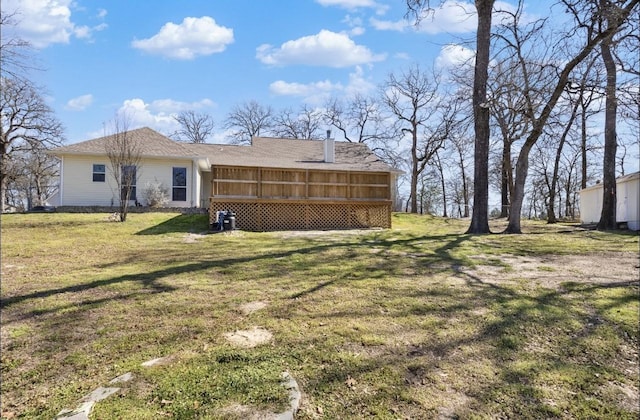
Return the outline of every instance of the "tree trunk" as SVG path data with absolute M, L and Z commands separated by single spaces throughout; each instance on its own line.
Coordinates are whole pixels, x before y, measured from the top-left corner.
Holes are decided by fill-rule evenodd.
M 6 210 L 7 195 L 6 192 L 6 184 L 7 176 L 3 173 L 5 172 L 1 172 L 0 175 L 0 198 L 1 202 L 0 207 L 1 212 L 4 213 Z
M 6 192 L 7 185 L 6 156 L 6 146 L 4 140 L 4 131 L 2 127 L 0 127 L 0 187 L 0 212 L 3 213 L 6 211 L 7 195 L 7 190 Z
M 418 209 L 417 188 L 418 180 L 417 162 L 414 162 L 413 164 L 411 182 L 410 205 L 410 213 L 418 213 Z
M 558 185 L 558 176 L 561 157 L 563 148 L 569 133 L 577 115 L 578 103 L 576 103 L 572 109 L 572 113 L 561 136 L 554 162 L 553 174 L 550 185 L 549 196 L 549 200 L 547 212 L 547 223 L 551 224 L 553 223 L 557 223 L 557 218 L 555 212 L 555 203 Z
M 617 228 L 616 217 L 616 178 L 615 174 L 617 141 L 616 134 L 616 120 L 617 108 L 616 87 L 617 81 L 616 68 L 611 51 L 610 43 L 612 39 L 608 38 L 601 43 L 601 52 L 607 75 L 606 89 L 604 147 L 603 175 L 603 190 L 602 211 L 597 227 L 598 230 L 608 230 Z
M 463 217 L 465 218 L 469 217 L 469 194 L 467 181 L 464 166 L 462 166 L 462 172 L 463 192 L 463 196 L 464 206 Z
M 516 165 L 516 173 L 514 187 L 514 193 L 511 200 L 510 208 L 510 212 L 508 220 L 508 225 L 504 232 L 504 233 L 521 234 L 521 213 L 524 199 L 526 178 L 528 173 L 529 157 L 530 152 L 533 146 L 534 142 L 527 141 L 523 146 L 518 157 Z
M 585 189 L 587 186 L 587 168 L 588 164 L 587 157 L 587 114 L 587 107 L 582 103 L 581 124 L 581 189 Z M 581 97 L 581 101 L 583 100 Z
M 501 210 L 500 217 L 504 218 L 508 217 L 509 211 L 509 198 L 512 187 L 512 178 L 511 155 L 511 144 L 505 140 L 503 144 L 502 159 L 501 182 Z
M 489 139 L 490 134 L 489 107 L 486 96 L 487 92 L 488 67 L 489 61 L 492 11 L 494 0 L 476 0 L 475 3 L 478 14 L 475 70 L 474 74 L 473 101 L 475 139 L 474 156 L 474 200 L 471 223 L 466 233 L 490 233 L 488 221 L 488 173 Z
M 443 196 L 443 217 L 446 218 L 448 217 L 447 210 L 447 200 L 445 180 L 444 173 L 441 161 L 439 155 L 436 150 L 435 155 L 435 161 L 440 177 L 442 194 Z

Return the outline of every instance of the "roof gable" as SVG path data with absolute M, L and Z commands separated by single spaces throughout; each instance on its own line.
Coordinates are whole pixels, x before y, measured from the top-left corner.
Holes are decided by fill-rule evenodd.
M 192 157 L 192 152 L 182 144 L 170 139 L 158 132 L 147 127 L 137 129 L 128 131 L 127 134 L 136 143 L 139 148 L 141 155 L 145 157 Z M 91 140 L 85 141 L 54 149 L 52 153 L 57 155 L 74 154 L 89 154 L 102 155 L 106 154 L 109 139 L 114 137 L 111 135 Z
M 182 143 L 175 141 L 147 127 L 129 131 L 128 134 L 138 143 L 142 157 L 197 158 L 209 165 L 252 166 L 299 169 L 339 170 L 397 172 L 377 157 L 366 145 L 361 143 L 335 142 L 335 162 L 324 162 L 324 140 L 306 140 L 260 137 L 253 137 L 251 145 L 205 144 Z M 105 155 L 108 141 L 111 135 L 54 149 L 51 153 L 59 156 L 79 154 L 92 155 Z

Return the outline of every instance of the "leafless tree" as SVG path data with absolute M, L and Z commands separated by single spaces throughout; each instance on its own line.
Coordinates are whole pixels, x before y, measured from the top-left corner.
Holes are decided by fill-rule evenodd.
M 519 93 L 523 82 L 517 63 L 512 54 L 506 54 L 506 58 L 498 53 L 498 56 L 494 58 L 495 64 L 491 66 L 490 78 L 488 86 L 491 118 L 502 145 L 499 165 L 501 202 L 500 217 L 508 217 L 510 199 L 513 192 L 513 156 L 514 148 L 519 141 L 523 139 L 530 127 L 531 120 L 525 110 L 526 106 L 525 97 Z
M 232 143 L 237 144 L 249 144 L 253 136 L 259 136 L 263 133 L 267 132 L 272 128 L 273 124 L 274 110 L 269 106 L 264 106 L 255 101 L 250 101 L 234 107 L 228 115 L 224 123 L 224 128 L 232 131 L 229 136 Z
M 53 195 L 58 188 L 59 162 L 57 158 L 46 153 L 45 149 L 33 149 L 14 154 L 10 159 L 8 164 L 7 197 L 8 204 L 19 209 L 30 209 L 36 206 L 45 205 L 47 200 Z
M 180 128 L 170 136 L 176 140 L 192 143 L 205 143 L 213 131 L 214 125 L 213 119 L 209 114 L 201 113 L 191 110 L 181 112 L 173 118 L 180 124 Z
M 391 133 L 391 127 L 387 124 L 381 109 L 380 103 L 377 99 L 357 94 L 351 100 L 343 101 L 334 98 L 328 101 L 325 106 L 325 118 L 328 123 L 342 133 L 346 141 L 357 143 L 365 143 L 373 150 L 384 147 L 389 139 L 393 137 Z
M 616 21 L 612 23 L 603 31 L 595 30 L 594 25 L 589 23 L 586 27 L 578 24 L 574 33 L 578 46 L 576 51 L 569 54 L 569 58 L 557 71 L 556 81 L 551 85 L 552 89 L 545 102 L 539 106 L 540 112 L 532 115 L 533 119 L 532 129 L 526 139 L 520 151 L 516 165 L 516 176 L 509 220 L 505 233 L 521 233 L 521 214 L 529 162 L 529 153 L 541 135 L 546 124 L 558 101 L 565 92 L 566 86 L 575 67 L 591 54 L 603 40 L 615 34 L 622 24 L 637 5 L 640 0 L 628 0 L 618 11 Z M 523 69 L 528 65 L 527 60 L 522 60 Z M 587 32 L 581 37 L 576 35 L 581 31 Z M 564 45 L 564 56 L 567 57 L 567 46 Z M 516 31 L 520 30 L 518 26 L 514 25 Z
M 18 22 L 18 14 L 14 11 L 7 11 L 0 9 L 0 33 L 3 33 L 0 37 L 0 77 L 25 81 L 29 72 L 40 68 L 33 63 L 37 63 L 33 53 L 33 48 L 29 42 L 10 33 L 11 28 L 16 26 Z
M 2 211 L 5 211 L 7 182 L 9 171 L 8 161 L 13 154 L 39 150 L 61 145 L 64 140 L 62 125 L 36 89 L 31 84 L 27 79 L 22 78 L 18 79 L 0 78 L 0 113 L 1 117 L 0 132 L 0 184 Z
M 440 77 L 436 74 L 428 74 L 416 65 L 397 76 L 392 73 L 388 77 L 386 82 L 383 86 L 383 103 L 397 121 L 399 131 L 408 138 L 410 145 L 409 160 L 411 167 L 411 185 L 410 189 L 411 199 L 411 213 L 418 213 L 418 183 L 420 175 L 431 161 L 435 154 L 444 144 L 456 125 L 456 114 L 458 103 L 447 98 L 439 91 L 440 83 Z
M 487 86 L 491 39 L 491 28 L 494 0 L 475 0 L 478 21 L 476 35 L 476 58 L 474 68 L 474 76 L 472 100 L 473 104 L 475 139 L 474 164 L 474 202 L 471 223 L 466 233 L 490 233 L 489 224 L 488 202 L 489 182 L 488 169 L 490 138 L 490 120 L 489 107 L 487 101 Z M 432 10 L 430 0 L 406 0 L 408 12 L 417 22 Z
M 105 150 L 110 163 L 110 172 L 113 178 L 116 188 L 115 194 L 117 198 L 120 222 L 125 222 L 129 211 L 130 201 L 134 200 L 137 204 L 137 179 L 141 165 L 141 148 L 135 138 L 131 136 L 129 129 L 129 121 L 126 115 L 117 115 L 111 122 L 110 133 L 105 133 Z
M 308 140 L 315 139 L 319 139 L 322 135 L 323 115 L 321 110 L 312 108 L 305 103 L 296 111 L 290 108 L 285 109 L 274 116 L 273 121 L 272 131 L 274 135 L 281 138 L 300 139 L 304 139 Z

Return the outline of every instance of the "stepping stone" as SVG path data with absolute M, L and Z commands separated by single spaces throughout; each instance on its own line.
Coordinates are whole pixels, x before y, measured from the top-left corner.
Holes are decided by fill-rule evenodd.
M 232 333 L 228 333 L 224 334 L 225 338 L 230 342 L 235 345 L 247 348 L 252 348 L 262 344 L 268 343 L 274 336 L 267 330 L 260 327 L 255 327 L 251 330 L 239 330 Z
M 91 411 L 96 402 L 100 401 L 107 398 L 120 390 L 120 388 L 110 387 L 99 387 L 82 399 L 83 403 L 74 410 L 65 409 L 58 413 L 56 419 L 73 420 L 88 420 Z
M 166 360 L 166 357 L 162 357 L 158 358 L 152 359 L 142 363 L 141 366 L 145 367 L 149 367 L 160 364 Z
M 283 382 L 283 386 L 288 390 L 289 394 L 290 405 L 290 409 L 282 413 L 276 414 L 276 420 L 292 420 L 295 418 L 295 414 L 298 410 L 300 405 L 301 397 L 301 393 L 298 386 L 297 381 L 287 372 L 283 372 L 282 376 Z
M 110 381 L 109 384 L 122 383 L 124 383 L 129 381 L 133 379 L 133 374 L 130 372 L 128 372 L 115 378 Z

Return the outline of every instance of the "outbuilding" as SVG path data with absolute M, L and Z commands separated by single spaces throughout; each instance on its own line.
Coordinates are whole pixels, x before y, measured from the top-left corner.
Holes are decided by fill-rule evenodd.
M 621 224 L 625 223 L 630 230 L 640 230 L 640 172 L 635 172 L 616 179 L 616 195 L 617 199 L 616 214 L 616 221 Z M 602 209 L 603 195 L 603 186 L 601 182 L 580 191 L 580 216 L 582 224 L 590 224 L 599 222 Z

